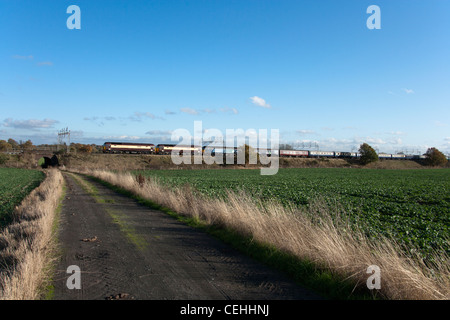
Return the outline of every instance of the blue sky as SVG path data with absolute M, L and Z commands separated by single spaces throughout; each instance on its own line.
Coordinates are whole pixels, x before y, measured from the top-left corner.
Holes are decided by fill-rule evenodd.
M 193 132 L 194 120 L 202 120 L 203 128 L 232 129 L 279 129 L 281 141 L 299 146 L 315 141 L 322 150 L 350 151 L 364 141 L 385 152 L 416 150 L 423 152 L 431 145 L 450 153 L 450 5 L 450 1 L 432 0 L 362 1 L 239 0 L 143 1 L 36 1 L 0 0 L 0 139 L 32 140 L 35 144 L 56 142 L 58 129 L 69 127 L 74 142 L 101 144 L 105 141 L 169 142 L 171 131 L 183 127 Z M 67 9 L 72 4 L 81 8 L 81 30 L 70 30 L 66 27 Z M 374 4 L 381 8 L 381 30 L 368 30 L 366 8 Z

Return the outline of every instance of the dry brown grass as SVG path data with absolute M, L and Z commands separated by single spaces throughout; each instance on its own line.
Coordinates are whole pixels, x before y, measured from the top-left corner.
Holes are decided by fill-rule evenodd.
M 354 282 L 356 286 L 365 286 L 369 275 L 365 272 L 370 264 L 380 266 L 382 284 L 379 294 L 388 299 L 450 299 L 450 261 L 448 256 L 435 256 L 436 265 L 432 270 L 417 256 L 405 255 L 399 245 L 388 239 L 383 238 L 376 241 L 369 241 L 360 230 L 351 227 L 338 205 L 332 208 L 319 200 L 303 211 L 293 207 L 287 208 L 275 202 L 263 202 L 247 195 L 243 192 L 229 192 L 226 200 L 213 199 L 195 195 L 189 187 L 170 189 L 153 180 L 140 181 L 130 174 L 126 173 L 119 174 L 106 171 L 94 170 L 86 173 L 123 188 L 181 214 L 198 218 L 210 224 L 214 224 L 228 227 L 261 243 L 270 244 L 283 251 L 315 263 L 318 268 L 324 268 Z
M 59 170 L 50 170 L 41 185 L 30 193 L 15 210 L 13 220 L 0 234 L 0 300 L 31 300 L 41 298 L 42 290 L 48 283 L 52 254 L 55 249 L 55 244 L 53 232 L 55 214 L 63 191 L 63 178 Z

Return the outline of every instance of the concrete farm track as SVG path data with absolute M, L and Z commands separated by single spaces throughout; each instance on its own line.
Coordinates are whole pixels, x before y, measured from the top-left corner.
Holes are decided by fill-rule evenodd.
M 64 173 L 67 189 L 60 217 L 59 235 L 60 253 L 54 278 L 54 300 L 75 300 L 132 299 L 183 300 L 230 299 L 239 300 L 243 299 L 260 300 L 320 299 L 318 296 L 300 287 L 284 276 L 240 253 L 227 245 L 205 233 L 182 223 L 162 212 L 150 209 L 125 196 L 119 194 L 97 183 L 79 175 Z M 66 282 L 69 276 L 66 270 L 70 265 L 77 265 L 81 271 L 81 289 L 67 289 Z

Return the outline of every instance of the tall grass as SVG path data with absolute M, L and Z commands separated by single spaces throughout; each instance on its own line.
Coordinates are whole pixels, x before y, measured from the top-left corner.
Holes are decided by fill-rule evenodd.
M 0 300 L 31 300 L 41 298 L 45 287 L 50 276 L 52 258 L 55 248 L 55 244 L 53 232 L 55 215 L 63 190 L 63 177 L 59 170 L 50 170 L 41 185 L 30 193 L 15 210 L 13 214 L 13 222 L 0 231 Z
M 132 192 L 140 197 L 150 200 L 183 215 L 200 219 L 208 224 L 221 226 L 231 229 L 260 243 L 271 245 L 281 251 L 312 262 L 319 268 L 323 268 L 342 278 L 353 282 L 356 288 L 364 288 L 369 276 L 366 272 L 369 265 L 377 265 L 381 270 L 381 288 L 377 292 L 386 299 L 450 299 L 450 259 L 444 254 L 434 256 L 435 265 L 431 268 L 417 255 L 411 253 L 405 254 L 403 249 L 391 239 L 383 238 L 369 240 L 359 228 L 349 223 L 339 205 L 331 207 L 319 199 L 306 209 L 301 210 L 294 207 L 287 207 L 272 201 L 261 201 L 242 192 L 228 192 L 226 199 L 214 199 L 198 195 L 188 186 L 180 188 L 168 188 L 154 179 L 140 179 L 128 173 L 114 173 L 107 171 L 93 170 L 85 173 Z

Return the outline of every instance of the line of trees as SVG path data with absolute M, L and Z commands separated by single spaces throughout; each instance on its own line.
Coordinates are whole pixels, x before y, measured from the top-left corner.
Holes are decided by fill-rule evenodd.
M 44 148 L 55 147 L 55 145 L 51 145 L 45 144 L 37 146 L 33 144 L 31 140 L 23 141 L 20 140 L 19 142 L 11 138 L 7 140 L 0 140 L 0 152 L 6 152 L 14 150 L 31 150 L 35 149 Z M 99 152 L 101 151 L 101 147 L 94 144 L 90 144 L 70 143 L 70 151 L 78 153 L 86 153 Z
M 16 149 L 27 150 L 31 150 L 35 148 L 35 147 L 30 139 L 24 142 L 22 141 L 17 142 L 17 141 L 11 138 L 6 141 L 7 140 L 0 140 L 0 152 L 10 151 Z

